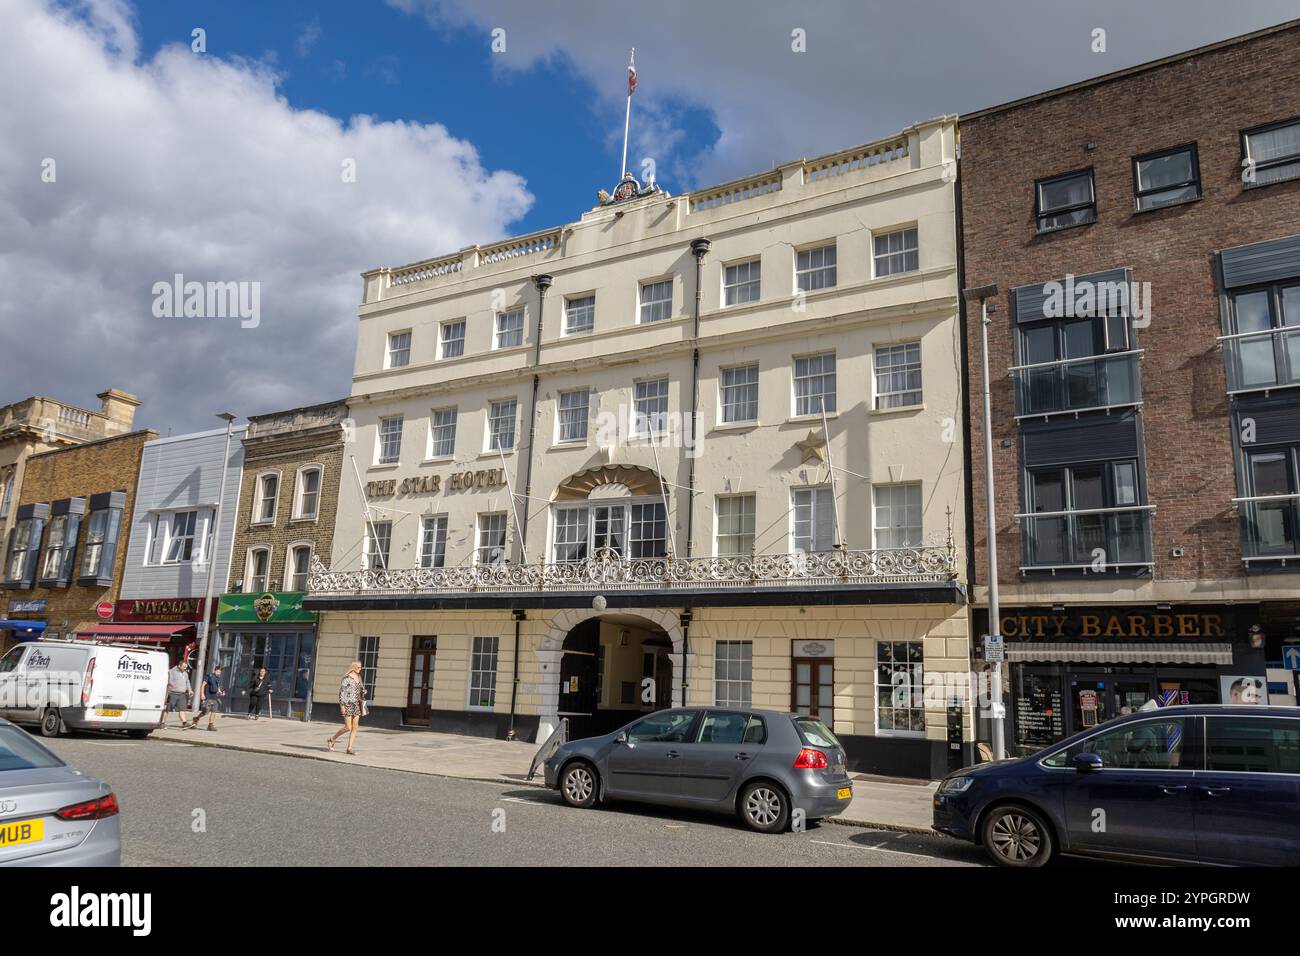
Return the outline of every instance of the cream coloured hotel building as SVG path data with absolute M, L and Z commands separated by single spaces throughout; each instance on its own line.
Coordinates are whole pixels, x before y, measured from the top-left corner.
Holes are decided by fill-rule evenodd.
M 943 689 L 959 685 L 971 667 L 965 581 L 962 395 L 955 212 L 955 119 L 944 116 L 870 144 L 677 197 L 628 178 L 569 226 L 366 274 L 333 551 L 314 565 L 305 607 L 321 612 L 315 690 L 318 714 L 330 714 L 347 661 L 361 659 L 372 698 L 370 722 L 540 741 L 566 721 L 569 738 L 605 732 L 659 706 L 791 709 L 820 716 L 844 742 L 853 769 L 927 777 L 947 768 L 953 735 L 972 746 L 969 712 L 957 734 Z

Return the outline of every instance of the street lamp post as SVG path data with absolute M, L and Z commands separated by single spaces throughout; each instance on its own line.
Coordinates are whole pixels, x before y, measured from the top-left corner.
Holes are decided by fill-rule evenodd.
M 967 301 L 979 300 L 981 310 L 981 340 L 984 460 L 985 471 L 989 606 L 989 631 L 990 643 L 1001 643 L 993 459 L 992 447 L 991 402 L 988 348 L 988 329 L 991 322 L 989 316 L 996 309 L 987 301 L 998 293 L 996 284 L 963 290 Z M 1005 738 L 1005 707 L 1002 688 L 1002 662 L 998 660 L 992 662 L 991 680 L 992 756 L 995 761 L 1006 757 Z
M 214 597 L 216 570 L 218 561 L 220 524 L 222 516 L 233 426 L 236 416 L 224 411 L 216 416 L 226 422 L 225 448 L 222 461 L 222 471 L 214 513 L 211 538 L 211 553 L 205 556 L 208 562 L 208 573 L 201 620 L 202 629 L 199 647 L 199 654 L 196 666 L 195 689 L 192 719 L 198 721 L 199 689 L 205 675 L 210 630 L 212 617 L 212 602 Z

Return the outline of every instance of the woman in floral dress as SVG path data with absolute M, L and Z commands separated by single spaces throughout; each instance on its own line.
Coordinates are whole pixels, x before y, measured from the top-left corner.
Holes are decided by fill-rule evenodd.
M 352 661 L 340 685 L 339 702 L 341 715 L 345 726 L 327 739 L 327 749 L 333 752 L 335 743 L 343 734 L 348 733 L 347 754 L 355 754 L 354 745 L 360 719 L 364 709 L 365 688 L 361 679 L 362 665 L 361 661 Z

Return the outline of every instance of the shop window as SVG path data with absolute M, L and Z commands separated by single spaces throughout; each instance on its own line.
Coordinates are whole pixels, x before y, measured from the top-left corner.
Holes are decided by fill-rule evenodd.
M 919 641 L 909 642 L 878 641 L 877 649 L 877 729 L 884 734 L 923 736 L 925 732 L 923 643 Z
M 753 657 L 753 641 L 736 641 L 720 640 L 715 642 L 714 679 L 714 706 L 748 708 L 752 705 Z
M 471 709 L 492 709 L 495 705 L 495 699 L 499 644 L 499 637 L 474 637 L 470 665 L 468 705 Z
M 375 699 L 375 693 L 379 655 L 379 646 L 380 638 L 376 636 L 358 636 L 357 659 L 362 663 L 361 680 L 366 692 L 366 699 L 373 703 Z

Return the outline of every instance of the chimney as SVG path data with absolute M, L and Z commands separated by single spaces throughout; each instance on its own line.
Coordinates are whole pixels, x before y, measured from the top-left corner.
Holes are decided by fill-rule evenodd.
M 110 433 L 123 433 L 131 431 L 135 410 L 141 403 L 137 397 L 129 393 L 114 388 L 110 388 L 96 395 L 101 401 L 101 414 L 110 421 Z

